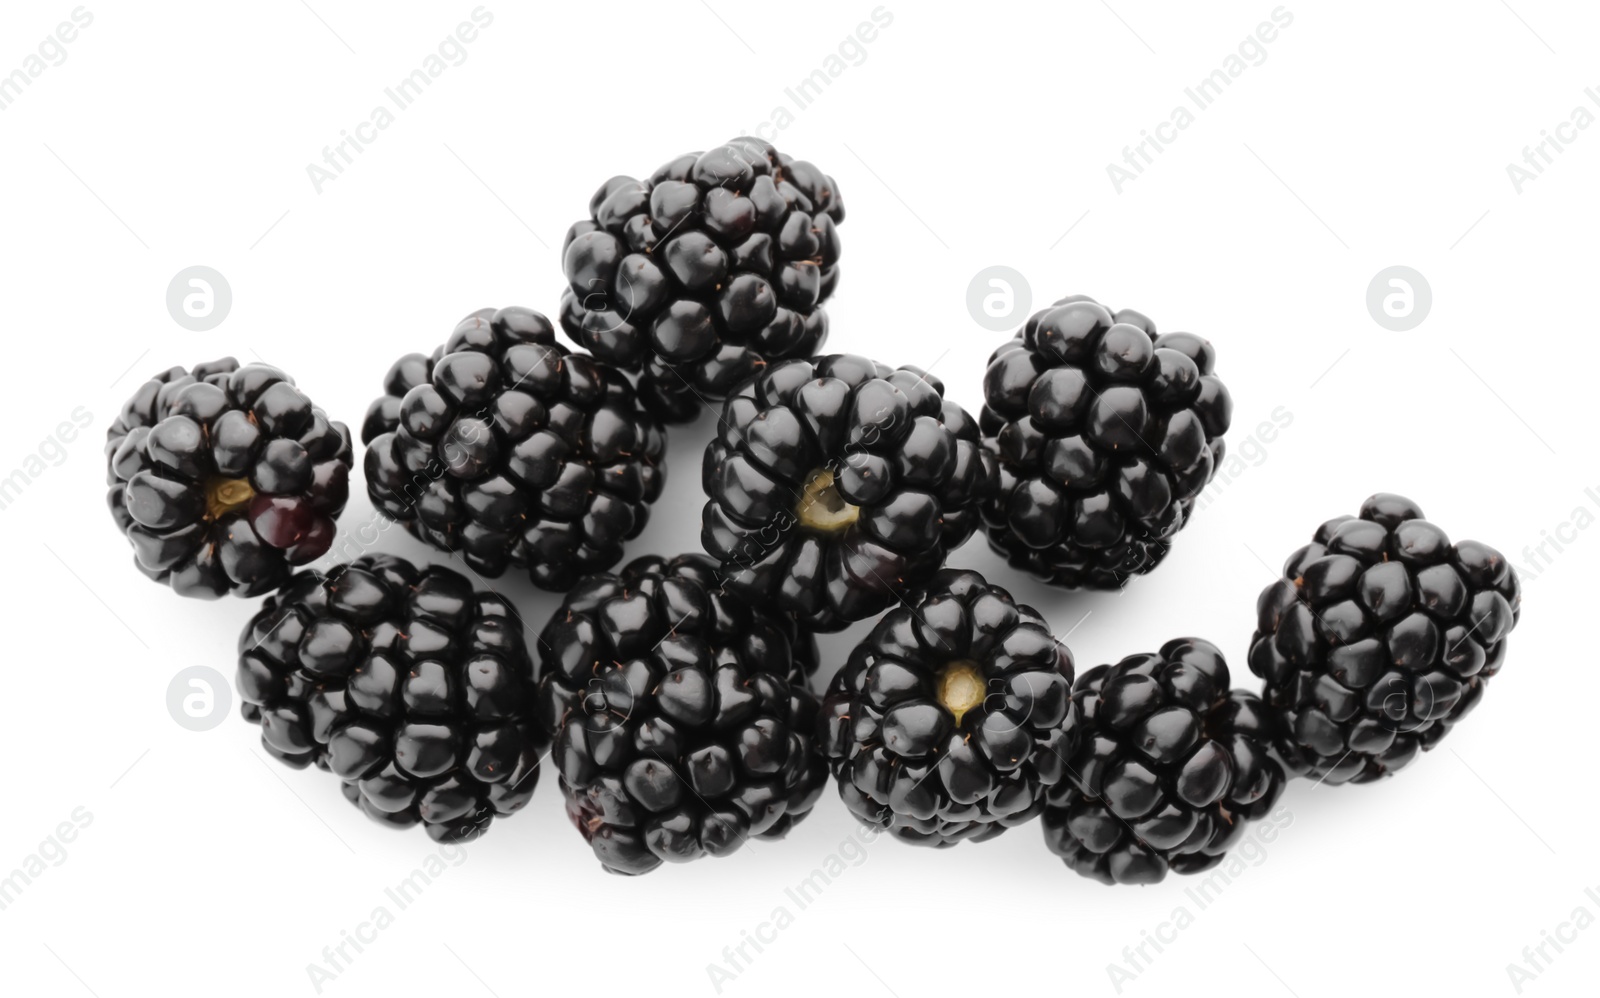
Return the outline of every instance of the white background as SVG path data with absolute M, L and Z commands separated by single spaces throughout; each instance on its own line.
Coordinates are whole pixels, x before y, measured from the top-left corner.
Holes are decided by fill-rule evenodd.
M 1592 423 L 1597 127 L 1588 128 L 1519 194 L 1505 170 L 1600 87 L 1595 13 L 1549 0 L 1288 5 L 1294 23 L 1136 179 L 1117 193 L 1106 171 L 1269 17 L 1273 2 L 988 4 L 930 8 L 889 0 L 893 20 L 775 142 L 836 176 L 849 208 L 830 348 L 931 367 L 959 402 L 977 408 L 983 360 L 1002 338 L 968 316 L 965 289 L 980 269 L 1005 264 L 1027 276 L 1035 304 L 1081 292 L 1212 338 L 1236 404 L 1232 453 L 1280 406 L 1293 422 L 1214 494 L 1161 569 L 1120 596 L 1058 593 L 1016 577 L 976 540 L 953 556 L 1041 608 L 1086 667 L 1193 633 L 1220 643 L 1243 684 L 1255 595 L 1317 524 L 1382 489 L 1408 494 L 1453 535 L 1495 543 L 1527 571 L 1523 621 L 1483 706 L 1439 748 L 1381 786 L 1290 788 L 1291 825 L 1203 912 L 1184 893 L 1191 880 L 1115 890 L 1075 876 L 1045 851 L 1037 826 L 940 853 L 881 839 L 802 912 L 785 895 L 855 831 L 833 791 L 787 840 L 631 880 L 604 875 L 562 813 L 551 772 L 524 813 L 495 827 L 324 989 L 323 994 L 716 994 L 707 969 L 784 904 L 795 917 L 722 994 L 1116 994 L 1107 969 L 1184 904 L 1196 918 L 1122 994 L 1515 994 L 1506 966 L 1583 907 L 1600 917 L 1592 736 L 1599 690 L 1590 625 L 1600 531 L 1577 529 L 1600 510 Z M 187 602 L 139 577 L 103 506 L 101 433 L 142 377 L 225 354 L 282 365 L 330 415 L 356 427 L 394 357 L 435 346 L 469 310 L 517 303 L 556 313 L 561 235 L 600 183 L 755 128 L 871 14 L 874 2 L 487 4 L 494 23 L 320 195 L 305 170 L 445 40 L 475 4 L 257 3 L 88 4 L 94 22 L 1 114 L 0 287 L 9 363 L 0 397 L 0 477 L 20 467 L 79 405 L 94 421 L 0 516 L 6 567 L 0 874 L 23 862 L 79 806 L 93 821 L 0 916 L 0 961 L 8 994 L 313 995 L 307 969 L 437 848 L 419 831 L 396 833 L 366 821 L 323 772 L 292 772 L 261 756 L 254 728 L 237 719 L 194 733 L 168 716 L 167 685 L 182 668 L 206 665 L 229 676 L 251 601 Z M 699 455 L 713 423 L 673 430 L 669 488 L 630 555 L 698 547 Z M 1382 329 L 1365 306 L 1369 280 L 1396 263 L 1419 270 L 1432 286 L 1432 314 L 1406 333 Z M 232 313 L 209 333 L 181 329 L 164 306 L 169 280 L 200 263 L 232 283 Z M 57 0 L 0 9 L 0 74 L 18 68 L 75 5 Z M 1525 994 L 1588 994 L 1600 972 L 1600 927 L 1580 931 Z M 556 601 L 508 578 L 499 584 L 537 622 Z M 1540 563 L 1523 549 L 1559 532 L 1572 542 Z M 425 560 L 437 556 L 391 530 L 383 549 Z M 344 523 L 372 516 L 359 483 Z M 838 662 L 860 629 L 823 642 Z

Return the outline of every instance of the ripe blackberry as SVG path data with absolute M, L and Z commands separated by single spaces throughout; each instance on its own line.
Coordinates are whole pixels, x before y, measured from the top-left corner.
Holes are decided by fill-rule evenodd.
M 539 642 L 545 675 L 537 691 L 541 720 L 554 737 L 553 756 L 570 817 L 607 871 L 624 874 L 646 873 L 663 863 L 730 854 L 748 838 L 777 839 L 811 810 L 826 783 L 826 767 L 813 750 L 816 703 L 802 683 L 793 682 L 792 622 L 757 610 L 717 589 L 714 563 L 700 555 L 685 555 L 670 561 L 651 556 L 633 561 L 617 575 L 595 574 L 579 582 L 545 627 Z
M 475 591 L 463 576 L 437 566 L 420 570 L 393 556 L 372 554 L 326 573 L 301 572 L 267 601 L 241 634 L 237 683 L 245 718 L 260 724 L 264 750 L 296 769 L 312 763 L 343 780 L 345 795 L 372 819 L 401 828 L 421 823 L 435 840 L 463 841 L 483 833 L 495 815 L 509 815 L 524 806 L 533 793 L 546 740 L 534 714 L 535 678 L 518 619 L 504 599 Z
M 835 181 L 807 162 L 794 160 L 758 138 L 740 137 L 710 151 L 677 157 L 643 181 L 621 175 L 606 182 L 590 201 L 590 217 L 571 226 L 562 251 L 568 287 L 561 304 L 561 322 L 568 335 L 600 359 L 630 371 L 643 371 L 639 392 L 651 410 L 670 422 L 693 420 L 705 400 L 721 400 L 770 361 L 815 355 L 827 336 L 827 318 L 818 306 L 837 286 L 839 246 L 836 224 L 845 216 Z
M 625 377 L 614 368 L 555 344 L 554 329 L 544 316 L 525 308 L 483 309 L 465 318 L 431 358 L 412 353 L 395 362 L 385 379 L 385 396 L 372 403 L 362 429 L 369 494 L 375 506 L 424 542 L 460 555 L 473 572 L 498 577 L 510 566 L 525 567 L 538 587 L 561 592 L 585 573 L 606 569 L 621 559 L 623 543 L 640 533 L 664 484 L 665 433 L 659 423 L 640 409 Z
M 353 447 L 345 424 L 328 420 L 283 371 L 259 362 L 241 367 L 231 356 L 186 370 L 176 366 L 147 380 L 124 405 L 106 434 L 108 500 L 113 519 L 134 548 L 136 568 L 182 595 L 210 599 L 227 594 L 254 596 L 276 589 L 289 578 L 293 566 L 309 563 L 327 551 L 335 534 L 334 522 L 347 501 Z
M 774 364 L 725 403 L 718 435 L 706 449 L 702 478 L 710 500 L 704 508 L 702 540 L 707 551 L 719 562 L 728 589 L 753 602 L 771 602 L 813 630 L 831 631 L 878 613 L 933 576 L 950 552 L 970 537 L 978 522 L 978 501 L 990 484 L 993 462 L 982 450 L 975 421 L 944 395 L 942 383 L 913 367 L 891 368 L 857 356 L 836 355 Z
M 1053 790 L 1043 821 L 1046 845 L 1079 874 L 1107 883 L 1144 884 L 1160 882 L 1169 870 L 1192 874 L 1216 866 L 1242 834 L 1246 823 L 1272 811 L 1287 779 L 1270 754 L 1269 713 L 1258 697 L 1244 690 L 1230 690 L 1229 670 L 1218 648 L 1197 638 L 1182 638 L 1167 642 L 1158 653 L 1129 656 L 1115 665 L 1100 665 L 1080 675 L 1072 696 L 1083 718 L 1082 739 L 1068 767 L 1068 777 Z
M 909 841 L 943 847 L 965 840 L 982 841 L 1036 816 L 1045 805 L 1045 792 L 1064 778 L 1065 762 L 1075 750 L 1079 720 L 1071 698 L 1073 664 L 1069 651 L 1054 639 L 1046 622 L 1032 607 L 1017 604 L 1005 589 L 988 584 L 977 572 L 948 569 L 939 572 L 920 596 L 884 615 L 834 678 L 823 701 L 818 728 L 819 747 L 829 757 L 844 803 L 859 819 Z
M 1498 550 L 1473 540 L 1454 543 L 1407 498 L 1377 493 L 1363 503 L 1358 517 L 1342 516 L 1328 521 L 1286 562 L 1282 578 L 1261 592 L 1249 660 L 1251 671 L 1265 679 L 1264 699 L 1282 716 L 1280 752 L 1293 771 L 1333 783 L 1368 782 L 1393 773 L 1436 743 L 1480 701 L 1487 683 L 1505 661 L 1506 638 L 1520 616 L 1520 582 Z
M 1132 309 L 1113 312 L 1086 296 L 1071 296 L 1030 316 L 1019 335 L 993 353 L 984 380 L 986 404 L 980 420 L 986 443 L 998 454 L 998 489 L 984 508 L 984 527 L 992 547 L 1013 565 L 1057 586 L 1118 589 L 1133 576 L 1153 570 L 1167 554 L 1172 536 L 1187 522 L 1196 498 L 1221 462 L 1233 403 L 1214 371 L 1215 351 L 1209 342 L 1191 333 L 1157 334 L 1154 322 Z

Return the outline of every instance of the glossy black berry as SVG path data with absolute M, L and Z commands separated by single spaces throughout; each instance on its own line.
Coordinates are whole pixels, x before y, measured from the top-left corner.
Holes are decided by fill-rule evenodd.
M 1224 454 L 1223 437 L 1231 419 L 1231 399 L 1214 372 L 1215 352 L 1209 342 L 1191 333 L 1157 334 L 1153 321 L 1133 310 L 1113 311 L 1085 296 L 1071 296 L 1031 316 L 1018 336 L 994 352 L 985 375 L 985 406 L 980 420 L 985 442 L 998 457 L 997 489 L 983 508 L 984 527 L 992 547 L 1014 566 L 1061 587 L 1113 589 L 1158 566 Z
M 1264 698 L 1282 716 L 1280 752 L 1293 770 L 1330 783 L 1368 782 L 1391 774 L 1431 747 L 1480 701 L 1488 681 L 1503 666 L 1507 636 L 1520 618 L 1520 589 L 1516 573 L 1499 551 L 1476 541 L 1453 542 L 1407 498 L 1379 493 L 1364 501 L 1358 516 L 1329 519 L 1285 564 L 1282 578 L 1262 591 L 1249 661 L 1251 671 L 1265 680 Z
M 240 367 L 231 357 L 189 369 L 174 367 L 146 381 L 126 403 L 106 434 L 108 500 L 114 521 L 133 546 L 137 569 L 183 595 L 209 599 L 225 595 L 256 596 L 282 586 L 294 568 L 323 556 L 335 537 L 335 520 L 347 502 L 352 454 L 351 435 L 344 424 L 330 420 L 278 369 L 260 363 Z
M 1130 656 L 1114 665 L 1100 665 L 1079 676 L 1072 696 L 1082 715 L 1081 740 L 1064 779 L 1051 793 L 1043 822 L 1046 845 L 1078 873 L 1105 883 L 1146 884 L 1160 882 L 1168 871 L 1193 874 L 1221 863 L 1227 850 L 1241 838 L 1247 823 L 1271 812 L 1286 782 L 1283 770 L 1270 754 L 1271 714 L 1259 698 L 1244 690 L 1230 690 L 1229 670 L 1218 648 L 1194 637 L 1168 641 L 1157 653 Z
M 539 644 L 544 673 L 538 692 L 540 718 L 555 740 L 552 752 L 570 817 L 605 868 L 620 874 L 645 873 L 662 864 L 730 854 L 751 838 L 777 839 L 812 809 L 826 782 L 826 766 L 813 749 L 816 702 L 797 673 L 805 667 L 795 652 L 793 623 L 782 616 L 755 611 L 718 588 L 714 564 L 702 555 L 685 555 L 668 562 L 653 556 L 632 561 L 619 575 L 595 574 L 577 584 L 542 632 Z
M 665 433 L 659 422 L 643 411 L 625 377 L 616 369 L 556 344 L 552 325 L 541 314 L 520 307 L 472 313 L 431 357 L 411 353 L 394 363 L 385 380 L 385 395 L 371 404 L 362 429 L 368 492 L 375 506 L 428 544 L 460 555 L 475 573 L 495 578 L 512 566 L 526 568 L 536 586 L 563 591 L 585 573 L 606 569 L 621 559 L 623 543 L 640 533 L 664 484 Z
M 507 603 L 497 596 L 474 592 L 467 578 L 439 567 L 420 570 L 395 556 L 366 556 L 323 573 L 301 572 L 280 592 L 269 598 L 240 636 L 237 681 L 244 717 L 260 725 L 263 748 L 295 769 L 314 764 L 341 779 L 346 797 L 374 820 L 401 828 L 421 823 L 435 840 L 462 841 L 482 834 L 496 815 L 509 815 L 524 806 L 534 791 L 546 740 L 535 716 L 535 673 L 522 636 L 522 626 Z
M 816 354 L 827 335 L 827 317 L 819 306 L 837 286 L 839 246 L 836 226 L 845 210 L 835 182 L 812 165 L 781 153 L 760 138 L 740 137 L 710 151 L 679 156 L 642 181 L 620 175 L 606 182 L 590 201 L 590 217 L 571 226 L 562 250 L 568 287 L 562 299 L 561 322 L 568 335 L 600 359 L 630 371 L 642 371 L 639 393 L 651 410 L 671 423 L 694 419 L 707 401 L 719 401 L 771 361 Z
M 992 461 L 982 450 L 975 421 L 944 396 L 940 381 L 910 366 L 895 370 L 858 356 L 836 355 L 775 364 L 724 404 L 718 434 L 705 453 L 703 484 L 709 498 L 702 517 L 704 547 L 719 562 L 726 587 L 750 601 L 773 603 L 811 629 L 830 631 L 879 613 L 928 580 L 952 550 L 969 538 L 978 524 L 978 502 L 991 483 Z
M 856 817 L 909 841 L 937 846 L 987 839 L 1036 816 L 1044 806 L 1046 792 L 1064 779 L 1066 762 L 1076 750 L 1079 722 L 1072 699 L 1073 663 L 1067 648 L 1054 639 L 1042 616 L 975 572 L 947 569 L 939 572 L 921 594 L 885 614 L 832 680 L 821 707 L 818 741 L 830 760 L 843 801 Z

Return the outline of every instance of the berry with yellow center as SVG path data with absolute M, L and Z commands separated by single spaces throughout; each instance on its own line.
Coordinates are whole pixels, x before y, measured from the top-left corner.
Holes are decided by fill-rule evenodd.
M 818 742 L 829 759 L 845 804 L 859 819 L 911 842 L 941 846 L 990 838 L 1041 813 L 1047 792 L 1065 778 L 1066 761 L 1077 749 L 1078 713 L 1071 699 L 1073 668 L 1070 652 L 1054 638 L 1042 616 L 975 572 L 947 569 L 938 573 L 922 593 L 884 615 L 834 678 L 822 703 Z
M 981 448 L 976 421 L 946 397 L 940 381 L 913 367 L 894 369 L 859 356 L 837 355 L 810 360 L 792 360 L 770 367 L 725 403 L 717 436 L 706 449 L 702 481 L 709 500 L 702 513 L 703 546 L 717 560 L 727 589 L 754 603 L 773 604 L 812 630 L 833 631 L 888 609 L 902 592 L 922 586 L 978 525 L 978 504 L 990 486 L 993 461 Z
M 262 363 L 239 366 L 232 357 L 186 369 L 175 367 L 146 381 L 125 404 L 107 434 L 108 502 L 115 522 L 134 548 L 136 568 L 185 596 L 215 598 L 225 594 L 256 596 L 284 585 L 294 567 L 309 564 L 327 552 L 335 537 L 335 520 L 347 501 L 352 452 L 350 431 L 313 405 L 284 372 Z

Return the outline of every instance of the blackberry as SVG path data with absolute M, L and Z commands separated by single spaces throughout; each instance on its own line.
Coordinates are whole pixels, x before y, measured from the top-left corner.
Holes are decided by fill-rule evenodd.
M 1474 540 L 1454 543 L 1407 498 L 1377 493 L 1363 503 L 1358 517 L 1340 516 L 1323 523 L 1310 543 L 1289 556 L 1281 578 L 1261 592 L 1248 665 L 1265 683 L 1264 698 L 1282 716 L 1280 752 L 1293 771 L 1333 783 L 1368 782 L 1395 772 L 1429 749 L 1480 701 L 1487 683 L 1503 666 L 1507 637 L 1520 616 L 1520 582 L 1501 552 Z
M 664 483 L 665 430 L 641 409 L 626 378 L 614 368 L 558 345 L 548 319 L 525 308 L 483 309 L 465 318 L 432 357 L 411 353 L 393 364 L 385 380 L 385 395 L 370 406 L 362 430 L 369 495 L 375 506 L 424 542 L 459 555 L 475 573 L 495 578 L 512 566 L 526 568 L 538 587 L 560 592 L 586 573 L 608 568 L 620 559 L 624 542 L 641 532 Z
M 286 373 L 260 362 L 242 367 L 231 357 L 195 366 L 192 371 L 176 366 L 147 380 L 124 405 L 107 433 L 107 499 L 113 518 L 134 549 L 136 567 L 149 578 L 167 584 L 181 595 L 209 599 L 225 595 L 256 596 L 282 586 L 296 566 L 311 562 L 327 551 L 335 535 L 335 521 L 347 502 L 352 454 L 351 435 L 343 423 L 332 421 L 301 392 Z
M 793 624 L 779 616 L 757 611 L 717 589 L 714 563 L 699 554 L 668 560 L 650 556 L 633 561 L 618 574 L 595 574 L 579 582 L 545 627 L 539 642 L 545 674 L 538 691 L 540 717 L 554 738 L 553 756 L 570 817 L 607 871 L 624 874 L 646 873 L 663 863 L 730 854 L 750 838 L 777 839 L 812 809 L 826 781 L 826 767 L 813 750 L 816 701 L 800 682 L 794 682 Z
M 980 420 L 986 442 L 998 454 L 998 489 L 983 510 L 984 527 L 992 547 L 1012 565 L 1050 583 L 1073 588 L 1114 589 L 1157 566 L 1167 554 L 1172 536 L 1189 520 L 1195 500 L 1222 461 L 1232 405 L 1227 389 L 1214 373 L 1215 351 L 1209 342 L 1191 333 L 1157 334 L 1153 321 L 1129 309 L 1113 312 L 1086 296 L 1071 296 L 1030 316 L 1019 335 L 992 354 L 984 381 L 986 404 Z
M 509 815 L 524 806 L 534 792 L 546 739 L 535 718 L 535 675 L 514 610 L 499 596 L 475 592 L 463 576 L 439 567 L 419 569 L 393 556 L 371 555 L 337 566 L 325 575 L 303 570 L 266 602 L 240 635 L 237 681 L 244 717 L 259 724 L 264 750 L 295 769 L 314 764 L 341 779 L 346 796 L 373 820 L 401 828 L 421 823 L 435 841 L 464 841 L 483 833 L 495 815 Z
M 643 371 L 639 390 L 650 409 L 672 423 L 692 420 L 705 400 L 721 400 L 770 361 L 815 355 L 827 335 L 827 315 L 818 307 L 837 286 L 839 246 L 836 224 L 844 220 L 844 207 L 834 180 L 809 163 L 781 154 L 764 140 L 742 136 L 710 151 L 679 156 L 642 181 L 621 175 L 606 182 L 590 201 L 590 218 L 571 226 L 563 248 L 565 277 L 570 284 L 561 301 L 561 322 L 568 335 L 599 358 L 629 371 Z
M 1181 638 L 1165 643 L 1158 653 L 1128 656 L 1115 665 L 1100 665 L 1080 675 L 1072 696 L 1083 717 L 1082 740 L 1063 780 L 1051 794 L 1043 822 L 1046 845 L 1078 873 L 1105 883 L 1144 884 L 1160 882 L 1169 870 L 1192 874 L 1218 865 L 1249 822 L 1272 811 L 1287 779 L 1270 752 L 1270 713 L 1255 694 L 1230 688 L 1229 670 L 1218 648 L 1198 638 Z
M 889 611 L 857 647 L 831 683 L 822 705 L 817 740 L 830 760 L 844 803 L 859 819 L 912 842 L 943 847 L 965 840 L 982 841 L 1035 817 L 1044 807 L 1046 791 L 1064 778 L 1065 762 L 1075 751 L 1079 721 L 1071 696 L 1073 665 L 1069 651 L 1054 639 L 1046 622 L 1032 607 L 1017 604 L 1005 589 L 988 584 L 977 572 L 945 569 L 912 602 Z
M 942 383 L 912 366 L 894 370 L 859 356 L 838 355 L 775 364 L 725 402 L 718 434 L 706 450 L 702 478 L 709 500 L 704 508 L 702 540 L 707 551 L 719 561 L 727 588 L 752 602 L 771 602 L 813 630 L 831 631 L 878 613 L 933 576 L 950 552 L 970 537 L 978 523 L 978 502 L 990 484 L 993 460 L 983 452 L 975 420 L 943 396 Z

